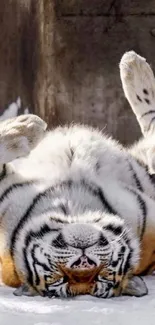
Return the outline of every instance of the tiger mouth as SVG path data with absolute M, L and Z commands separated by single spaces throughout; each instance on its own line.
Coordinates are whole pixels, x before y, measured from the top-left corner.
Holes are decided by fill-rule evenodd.
M 92 269 L 97 266 L 97 264 L 89 258 L 86 256 L 81 256 L 80 258 L 71 265 L 71 269 Z

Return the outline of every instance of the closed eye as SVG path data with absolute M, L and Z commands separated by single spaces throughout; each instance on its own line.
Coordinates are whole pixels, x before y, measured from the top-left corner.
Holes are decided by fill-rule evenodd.
M 65 277 L 63 277 L 61 278 L 55 282 L 51 284 L 48 286 L 48 290 L 52 289 L 53 287 L 57 287 L 65 283 L 66 282 L 67 282 Z
M 109 288 L 112 288 L 114 286 L 114 282 L 112 280 L 108 280 L 108 279 L 102 276 L 98 275 L 97 277 L 97 281 L 107 283 Z

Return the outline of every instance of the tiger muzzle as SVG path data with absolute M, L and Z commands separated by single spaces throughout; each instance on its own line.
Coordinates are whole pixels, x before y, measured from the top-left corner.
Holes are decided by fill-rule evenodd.
M 98 274 L 102 271 L 103 274 L 103 271 L 104 265 L 96 266 L 86 269 L 88 268 L 83 269 L 77 268 L 68 268 L 62 265 L 59 265 L 60 270 L 63 276 L 67 278 L 68 287 L 67 287 L 69 294 L 73 296 L 81 294 L 83 295 L 86 294 L 90 294 L 92 295 L 95 289 Z M 107 273 L 105 269 L 105 271 L 105 276 Z

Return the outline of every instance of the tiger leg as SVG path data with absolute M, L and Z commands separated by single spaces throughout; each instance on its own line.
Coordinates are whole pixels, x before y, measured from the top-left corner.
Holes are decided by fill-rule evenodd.
M 121 60 L 120 65 L 120 74 L 123 88 L 125 95 L 131 106 L 133 111 L 136 116 L 141 129 L 142 133 L 145 137 L 155 132 L 155 79 L 151 68 L 144 58 L 138 55 L 135 52 L 131 51 L 124 54 Z
M 23 115 L 10 119 L 0 122 L 0 181 L 8 174 L 13 172 L 13 171 L 8 163 L 18 158 L 22 157 L 27 156 L 30 152 L 38 143 L 42 138 L 45 132 L 46 127 L 46 123 L 38 117 L 34 115 L 29 114 L 27 115 Z
M 120 73 L 123 87 L 125 95 L 129 102 L 131 106 L 133 111 L 136 116 L 142 132 L 144 138 L 134 145 L 130 151 L 134 156 L 146 166 L 147 166 L 150 173 L 155 173 L 155 79 L 152 70 L 146 60 L 132 51 L 124 54 L 121 60 L 120 65 Z
M 23 115 L 10 119 L 0 122 L 0 161 L 1 171 L 3 165 L 16 159 L 20 157 L 27 156 L 30 152 L 38 143 L 42 138 L 45 132 L 46 127 L 46 123 L 38 117 L 34 115 L 29 114 L 27 115 Z

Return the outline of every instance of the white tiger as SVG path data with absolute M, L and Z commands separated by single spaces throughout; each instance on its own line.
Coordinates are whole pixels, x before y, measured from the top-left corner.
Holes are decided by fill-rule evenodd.
M 0 126 L 0 253 L 2 268 L 2 279 L 5 284 L 16 287 L 15 295 L 23 295 L 61 296 L 67 297 L 85 293 L 98 297 L 106 298 L 125 294 L 139 296 L 147 294 L 147 289 L 143 280 L 137 275 L 152 272 L 155 267 L 155 192 L 154 175 L 150 175 L 155 168 L 155 136 L 154 132 L 155 120 L 155 84 L 152 72 L 145 60 L 133 52 L 128 52 L 123 57 L 120 64 L 121 77 L 125 94 L 131 105 L 141 127 L 144 138 L 130 148 L 125 148 L 99 131 L 90 127 L 75 125 L 68 127 L 59 127 L 52 131 L 45 133 L 46 125 L 42 120 L 33 115 L 26 115 L 2 122 Z M 27 155 L 28 157 L 11 162 L 16 159 Z

